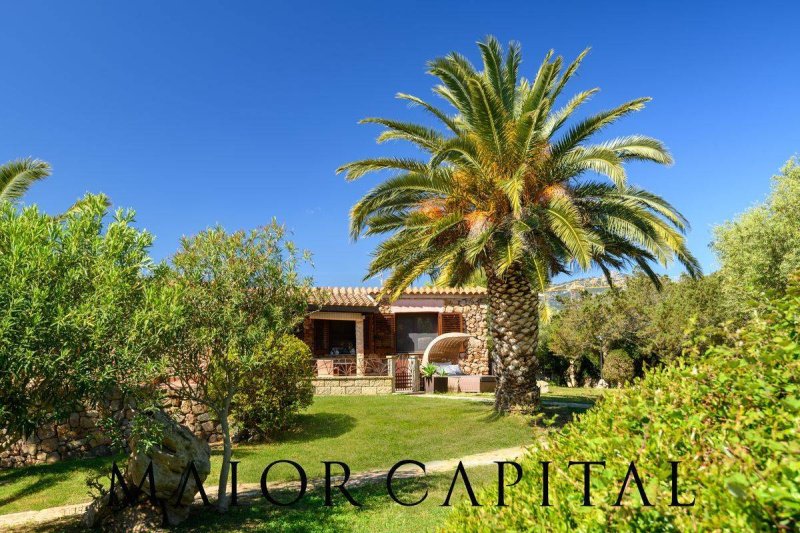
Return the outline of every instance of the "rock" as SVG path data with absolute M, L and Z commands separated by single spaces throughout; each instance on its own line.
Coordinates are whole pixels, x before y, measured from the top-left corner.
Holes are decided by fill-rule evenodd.
M 40 443 L 40 450 L 47 453 L 52 452 L 58 449 L 59 444 L 59 440 L 55 437 L 51 437 L 44 440 Z
M 161 444 L 148 454 L 137 452 L 135 439 L 130 442 L 131 453 L 125 473 L 126 482 L 129 487 L 135 487 L 141 482 L 151 461 L 153 465 L 154 480 L 156 488 L 156 497 L 164 503 L 166 519 L 169 525 L 177 525 L 188 517 L 189 507 L 198 491 L 194 478 L 190 475 L 179 505 L 176 504 L 181 481 L 188 464 L 193 461 L 201 481 L 205 481 L 210 472 L 210 449 L 207 443 L 197 438 L 185 427 L 179 425 L 162 410 L 151 415 L 163 428 Z M 101 524 L 104 530 L 117 531 L 151 531 L 161 526 L 161 512 L 148 504 L 141 504 L 132 509 L 128 507 L 116 511 L 110 508 L 108 496 L 93 503 L 84 516 L 84 524 L 91 528 Z M 145 481 L 142 489 L 149 493 L 149 484 Z
M 597 383 L 595 387 L 598 388 L 602 388 L 604 389 L 609 388 L 609 384 L 603 379 L 601 378 Z
M 537 382 L 536 383 L 540 390 L 540 394 L 545 394 L 549 393 L 549 384 L 547 381 L 541 380 L 537 380 Z
M 51 426 L 45 427 L 37 429 L 37 434 L 38 438 L 43 440 L 48 439 L 55 437 L 56 433 L 55 428 Z
M 140 533 L 168 531 L 162 528 L 163 522 L 161 509 L 149 502 L 145 502 L 136 506 L 127 506 L 113 513 L 109 504 L 109 497 L 105 496 L 88 507 L 83 517 L 83 524 L 90 528 L 98 527 L 105 532 L 121 533 L 125 532 Z

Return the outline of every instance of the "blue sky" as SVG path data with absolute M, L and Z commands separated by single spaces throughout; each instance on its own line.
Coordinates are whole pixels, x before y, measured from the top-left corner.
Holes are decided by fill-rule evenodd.
M 115 205 L 136 208 L 138 224 L 157 235 L 152 256 L 165 259 L 177 249 L 179 238 L 219 222 L 229 229 L 252 228 L 276 217 L 293 229 L 295 242 L 314 253 L 314 277 L 320 285 L 360 285 L 375 240 L 349 241 L 346 218 L 351 205 L 380 179 L 374 176 L 349 184 L 333 172 L 343 162 L 373 155 L 406 153 L 400 145 L 375 145 L 376 127 L 355 124 L 365 115 L 422 120 L 422 115 L 393 97 L 399 91 L 432 99 L 433 78 L 425 73 L 425 61 L 455 50 L 477 59 L 475 42 L 487 34 L 523 43 L 523 74 L 532 77 L 543 55 L 550 47 L 570 59 L 587 45 L 593 48 L 570 92 L 598 86 L 602 89 L 586 109 L 593 112 L 642 95 L 655 98 L 648 108 L 608 130 L 606 136 L 641 132 L 664 140 L 677 161 L 671 168 L 642 165 L 630 169 L 630 181 L 657 192 L 675 204 L 693 224 L 688 243 L 708 272 L 716 268 L 709 246 L 712 227 L 742 211 L 768 193 L 770 176 L 800 147 L 800 40 L 795 36 L 800 13 L 798 3 L 690 2 L 556 2 L 460 2 L 346 3 L 280 2 L 5 2 L 0 5 L 0 51 L 4 75 L 0 87 L 0 161 L 30 155 L 50 161 L 54 176 L 36 185 L 25 199 L 58 213 L 87 191 L 108 193 Z

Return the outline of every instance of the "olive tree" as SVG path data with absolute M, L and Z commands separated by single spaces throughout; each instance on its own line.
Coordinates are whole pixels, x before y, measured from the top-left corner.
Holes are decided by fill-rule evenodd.
M 193 237 L 181 239 L 181 247 L 172 259 L 171 275 L 167 277 L 165 288 L 177 290 L 180 311 L 175 342 L 165 350 L 163 362 L 168 373 L 170 387 L 178 397 L 205 405 L 220 423 L 223 435 L 223 461 L 219 480 L 218 507 L 221 512 L 228 508 L 227 485 L 232 452 L 231 417 L 235 397 L 243 391 L 246 381 L 257 368 L 265 351 L 272 351 L 284 336 L 292 332 L 304 316 L 310 279 L 300 276 L 297 266 L 308 257 L 298 252 L 292 242 L 286 240 L 286 229 L 273 221 L 270 225 L 250 231 L 227 232 L 221 227 L 210 228 Z
M 785 293 L 789 276 L 800 268 L 800 162 L 796 157 L 789 160 L 772 180 L 772 190 L 764 202 L 754 206 L 735 218 L 715 228 L 713 247 L 718 256 L 728 302 L 734 310 L 748 309 L 750 302 L 762 299 L 765 291 L 780 295 Z

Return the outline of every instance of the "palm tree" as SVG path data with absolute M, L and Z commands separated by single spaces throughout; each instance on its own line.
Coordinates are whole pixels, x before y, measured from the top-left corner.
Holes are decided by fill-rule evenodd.
M 9 201 L 14 202 L 23 196 L 34 182 L 42 179 L 50 175 L 51 170 L 49 164 L 41 160 L 28 158 L 11 161 L 0 166 L 0 201 Z
M 521 56 L 519 44 L 511 43 L 505 57 L 498 41 L 492 37 L 478 43 L 484 67 L 480 72 L 462 55 L 453 53 L 428 63 L 428 72 L 441 81 L 433 90 L 456 110 L 452 115 L 414 96 L 398 93 L 398 97 L 424 109 L 441 124 L 441 129 L 381 118 L 368 118 L 362 121 L 385 126 L 377 141 L 407 140 L 427 154 L 427 159 L 384 157 L 356 161 L 338 168 L 351 181 L 371 172 L 390 170 L 396 174 L 367 193 L 351 210 L 351 235 L 355 239 L 362 235 L 390 234 L 375 250 L 367 276 L 388 271 L 385 293 L 394 299 L 423 273 L 435 271 L 441 284 L 459 287 L 481 272 L 487 279 L 492 355 L 498 380 L 495 408 L 499 411 L 529 411 L 538 405 L 536 346 L 538 335 L 537 292 L 554 274 L 599 267 L 610 281 L 610 270 L 637 265 L 658 285 L 651 263 L 667 264 L 675 257 L 694 276 L 701 273 L 698 263 L 688 250 L 683 235 L 689 223 L 663 198 L 627 184 L 625 164 L 629 161 L 673 162 L 661 141 L 637 134 L 590 145 L 589 140 L 606 126 L 631 113 L 642 109 L 649 98 L 639 98 L 581 120 L 571 121 L 574 112 L 598 90 L 581 91 L 559 108 L 554 105 L 589 49 L 564 69 L 563 59 L 548 52 L 531 82 L 519 75 Z

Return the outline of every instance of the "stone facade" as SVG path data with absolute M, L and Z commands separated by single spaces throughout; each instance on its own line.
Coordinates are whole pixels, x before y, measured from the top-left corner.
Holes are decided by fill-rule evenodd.
M 0 469 L 55 462 L 69 458 L 106 456 L 111 453 L 110 440 L 98 434 L 96 424 L 107 413 L 120 421 L 123 428 L 127 427 L 133 415 L 131 409 L 123 409 L 121 398 L 113 396 L 102 409 L 103 413 L 97 410 L 90 409 L 74 412 L 64 421 L 38 429 L 28 438 L 9 443 L 8 438 L 4 439 L 5 430 L 0 430 Z M 202 405 L 172 397 L 167 399 L 166 410 L 171 413 L 178 423 L 186 426 L 198 437 L 211 444 L 222 442 L 221 427 Z
M 488 340 L 487 305 L 483 298 L 479 299 L 474 298 L 464 298 L 456 300 L 446 301 L 445 312 L 449 313 L 453 312 L 462 314 L 464 332 L 475 336 L 468 344 L 465 357 L 459 361 L 460 367 L 465 374 L 476 375 L 489 375 L 490 371 L 488 347 Z
M 469 341 L 465 354 L 459 361 L 462 372 L 469 375 L 490 375 L 490 369 L 488 345 L 489 333 L 487 317 L 488 306 L 485 295 L 474 295 L 462 296 L 445 296 L 436 298 L 443 300 L 442 312 L 446 314 L 460 314 L 462 318 L 461 323 L 461 330 L 465 333 L 471 334 L 474 338 Z M 386 314 L 391 313 L 391 304 L 381 304 L 379 308 L 381 313 Z
M 367 395 L 390 394 L 394 391 L 393 384 L 393 378 L 389 376 L 349 376 L 345 377 L 317 377 L 312 381 L 316 395 L 324 396 L 339 395 Z
M 480 287 L 442 288 L 438 287 L 408 287 L 393 303 L 381 297 L 381 289 L 374 287 L 320 287 L 315 289 L 310 302 L 316 311 L 306 318 L 299 335 L 311 349 L 315 357 L 330 356 L 326 325 L 315 326 L 314 316 L 321 318 L 320 322 L 326 322 L 322 315 L 339 314 L 340 318 L 329 317 L 335 320 L 352 320 L 348 315 L 358 315 L 363 320 L 358 320 L 356 343 L 363 337 L 363 341 L 357 349 L 363 348 L 365 356 L 384 356 L 397 354 L 396 341 L 396 322 L 397 312 L 439 313 L 439 333 L 464 332 L 474 335 L 460 361 L 463 373 L 474 375 L 490 375 L 492 370 L 488 350 L 489 334 L 487 320 L 487 289 Z

